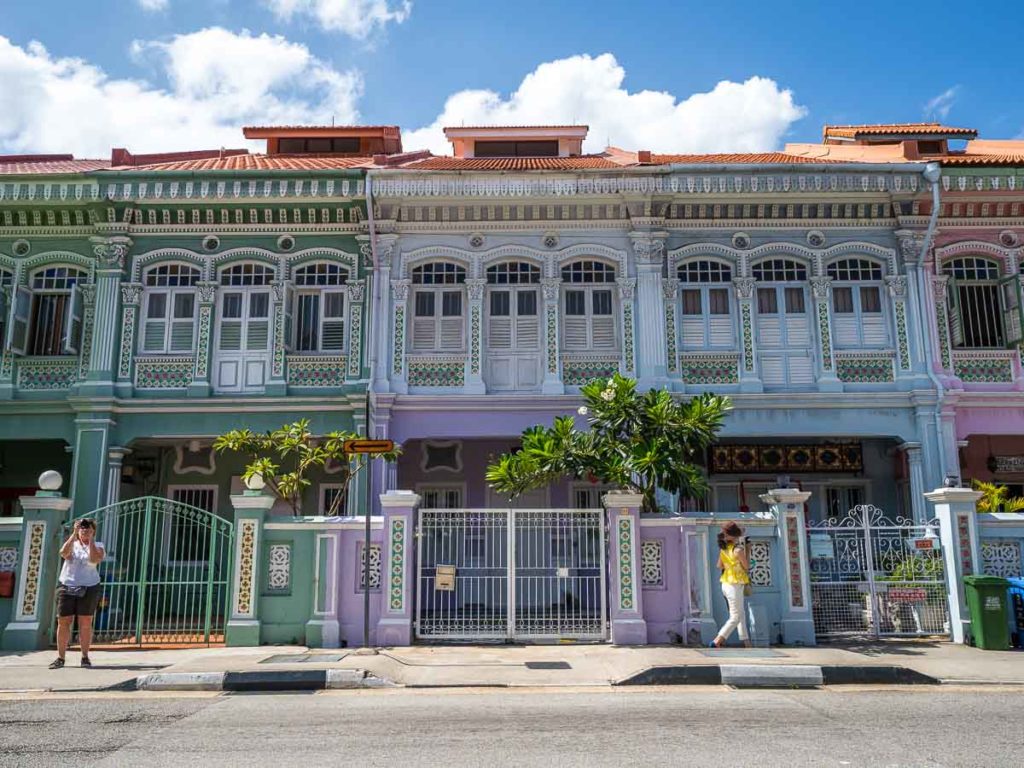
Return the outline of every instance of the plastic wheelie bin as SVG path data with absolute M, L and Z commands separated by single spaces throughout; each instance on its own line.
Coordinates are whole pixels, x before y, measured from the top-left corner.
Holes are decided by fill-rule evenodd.
M 1006 579 L 993 576 L 975 575 L 964 577 L 966 599 L 971 619 L 971 626 L 974 643 L 976 647 L 987 650 L 1009 650 L 1009 632 L 1006 595 L 1009 583 Z

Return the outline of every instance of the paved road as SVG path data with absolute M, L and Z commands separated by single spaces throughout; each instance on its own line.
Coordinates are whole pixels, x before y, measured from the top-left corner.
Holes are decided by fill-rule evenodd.
M 1024 708 L 1024 691 L 945 689 L 755 692 L 683 687 L 674 689 L 558 691 L 396 691 L 263 695 L 192 695 L 96 694 L 86 697 L 6 697 L 0 700 L 0 765 L 39 766 L 325 765 L 436 766 L 682 766 L 892 766 L 1024 766 L 1024 736 L 1010 721 Z

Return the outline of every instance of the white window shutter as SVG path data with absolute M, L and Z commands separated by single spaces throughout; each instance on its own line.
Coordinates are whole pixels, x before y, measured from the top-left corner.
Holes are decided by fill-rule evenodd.
M 14 294 L 10 309 L 10 320 L 8 324 L 6 346 L 13 354 L 21 356 L 26 354 L 28 338 L 29 324 L 33 294 L 30 288 L 23 286 L 17 286 L 14 290 Z
M 294 351 L 295 345 L 293 318 L 295 310 L 296 296 L 293 286 L 287 282 L 284 287 L 283 298 L 284 324 L 284 344 L 286 353 Z
M 614 350 L 616 347 L 616 317 L 613 315 L 592 316 L 593 349 L 598 350 Z
M 869 347 L 883 347 L 889 345 L 889 330 L 884 313 L 870 313 L 863 315 L 862 319 L 863 337 L 863 345 Z
M 246 337 L 246 349 L 249 351 L 264 351 L 268 348 L 270 336 L 269 332 L 270 328 L 270 321 L 266 318 L 260 318 L 258 319 L 250 319 L 248 323 Z
M 537 316 L 524 316 L 516 318 L 515 331 L 515 343 L 516 349 L 524 351 L 530 351 L 539 349 L 539 322 Z
M 1014 275 L 1000 281 L 1001 288 L 1000 295 L 1007 346 L 1015 346 L 1022 340 L 1022 333 L 1020 307 L 1021 300 L 1019 278 Z
M 761 367 L 761 377 L 764 384 L 768 386 L 779 386 L 786 383 L 785 370 L 783 358 L 781 354 L 763 354 L 760 359 Z
M 950 279 L 947 285 L 947 302 L 950 328 L 951 342 L 953 346 L 961 346 L 964 342 L 964 334 L 962 312 L 959 300 L 958 285 L 954 279 Z
M 789 366 L 789 381 L 793 384 L 808 384 L 813 383 L 814 379 L 813 362 L 809 355 L 791 355 L 788 360 Z
M 585 351 L 589 348 L 587 328 L 587 318 L 582 316 L 567 316 L 563 318 L 563 329 L 565 349 L 573 351 Z
M 710 346 L 715 347 L 733 347 L 735 343 L 734 330 L 733 322 L 731 317 L 726 315 L 720 316 L 712 316 L 709 321 L 710 341 Z
M 241 351 L 242 321 L 238 319 L 221 320 L 219 349 L 222 351 Z
M 786 341 L 789 346 L 808 346 L 810 343 L 810 328 L 809 321 L 806 314 L 799 315 L 795 314 L 786 316 Z
M 413 317 L 412 324 L 412 350 L 418 352 L 434 351 L 436 335 L 436 327 L 437 323 L 434 317 Z
M 83 309 L 83 301 L 80 287 L 76 283 L 72 288 L 66 308 L 66 314 L 62 346 L 65 354 L 78 354 L 80 345 Z
M 685 348 L 692 349 L 701 349 L 706 346 L 705 333 L 705 327 L 703 318 L 698 316 L 685 316 L 682 321 L 682 343 Z
M 512 318 L 507 316 L 489 317 L 488 330 L 488 349 L 496 351 L 506 351 L 511 350 L 513 346 L 512 331 Z
M 834 338 L 836 346 L 843 348 L 856 347 L 860 345 L 860 337 L 858 319 L 856 315 L 844 314 L 842 315 L 833 315 L 832 321 Z
M 342 291 L 324 291 L 321 303 L 321 310 L 323 317 L 321 332 L 321 347 L 324 352 L 330 352 L 340 354 L 345 351 L 345 312 L 346 308 L 343 298 L 340 308 L 340 315 L 332 315 L 328 314 L 329 297 L 338 298 L 338 294 L 342 294 Z
M 456 317 L 442 317 L 440 321 L 440 332 L 439 349 L 443 351 L 461 351 L 463 348 L 463 335 L 464 321 L 462 316 Z
M 762 346 L 771 347 L 782 347 L 782 328 L 781 321 L 778 316 L 759 315 L 757 319 L 758 335 L 759 341 Z

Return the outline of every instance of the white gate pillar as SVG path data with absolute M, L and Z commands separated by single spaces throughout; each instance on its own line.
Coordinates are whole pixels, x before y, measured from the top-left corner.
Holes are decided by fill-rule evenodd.
M 233 574 L 230 617 L 225 630 L 225 645 L 230 646 L 258 646 L 260 642 L 259 598 L 263 524 L 266 516 L 274 505 L 275 496 L 263 493 L 261 483 L 250 480 L 249 484 L 254 487 L 240 495 L 232 495 L 230 499 L 235 513 L 235 530 Z
M 639 521 L 642 495 L 623 492 L 612 492 L 603 496 L 602 500 L 607 510 L 608 526 L 611 543 L 609 550 L 611 554 L 608 570 L 610 577 L 609 589 L 611 636 L 612 642 L 619 645 L 646 645 L 648 641 L 646 624 L 643 613 L 642 596 L 639 579 Z
M 379 495 L 384 519 L 384 547 L 383 558 L 385 565 L 382 594 L 381 617 L 377 625 L 375 646 L 407 646 L 412 644 L 414 607 L 414 593 L 417 573 L 414 553 L 415 541 L 414 530 L 416 513 L 421 497 L 411 491 L 393 491 Z
M 946 577 L 952 638 L 955 643 L 965 643 L 971 635 L 971 623 L 966 604 L 962 576 L 974 574 L 980 561 L 980 554 L 977 530 L 976 504 L 982 493 L 965 488 L 940 488 L 923 495 L 933 504 L 940 524 L 940 533 Z
M 806 528 L 804 505 L 811 496 L 810 492 L 793 489 L 773 489 L 760 498 L 770 505 L 777 522 L 778 550 L 782 552 L 785 564 L 785 590 L 780 601 L 781 626 L 783 643 L 789 645 L 816 645 L 814 622 L 811 608 Z

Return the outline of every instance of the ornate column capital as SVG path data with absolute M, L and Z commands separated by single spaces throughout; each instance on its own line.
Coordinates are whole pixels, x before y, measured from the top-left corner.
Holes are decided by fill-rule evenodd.
M 893 299 L 903 300 L 906 296 L 907 290 L 907 278 L 903 275 L 885 277 L 884 281 Z
M 811 277 L 809 280 L 815 300 L 820 302 L 827 301 L 830 294 L 832 281 L 830 277 Z
M 937 302 L 944 302 L 946 298 L 948 289 L 949 276 L 945 275 L 932 275 L 932 286 L 933 294 Z
M 93 306 L 95 302 L 96 292 L 96 285 L 93 283 L 83 283 L 78 286 L 81 293 L 83 302 L 87 306 Z
M 203 304 L 212 304 L 215 300 L 217 290 L 219 286 L 216 282 L 200 282 L 196 284 L 200 303 Z
M 351 302 L 356 303 L 360 303 L 364 301 L 365 295 L 366 281 L 361 279 L 359 280 L 351 280 L 347 282 L 348 295 Z
M 666 279 L 662 281 L 662 289 L 663 297 L 668 300 L 674 300 L 678 298 L 678 295 L 680 283 L 677 279 Z
M 637 262 L 642 265 L 659 265 L 664 261 L 666 232 L 631 232 L 629 235 Z
M 280 303 L 284 300 L 286 281 L 276 280 L 270 283 L 273 293 L 274 302 Z
M 395 300 L 405 302 L 408 298 L 411 284 L 411 280 L 407 279 L 395 279 L 391 281 L 391 289 Z
M 637 281 L 636 278 L 618 278 L 616 281 L 619 287 L 619 292 L 620 298 L 624 301 L 628 301 L 634 298 Z
M 545 301 L 549 302 L 558 301 L 560 289 L 562 282 L 562 278 L 542 278 L 541 283 L 543 296 Z
M 120 287 L 122 296 L 122 304 L 129 306 L 138 306 L 144 286 L 140 283 L 122 283 Z
M 757 283 L 757 279 L 750 277 L 738 277 L 733 279 L 734 290 L 737 298 L 741 300 L 748 300 L 752 299 Z
M 925 237 L 923 232 L 908 230 L 897 230 L 895 234 L 897 238 L 902 258 L 905 263 L 910 264 L 916 264 L 923 260 L 925 254 L 922 253 Z
M 125 236 L 118 236 L 108 237 L 94 236 L 89 239 L 93 246 L 93 251 L 102 266 L 110 268 L 124 269 L 127 255 L 133 243 L 132 239 Z
M 485 279 L 477 278 L 470 278 L 465 281 L 469 298 L 473 301 L 481 301 L 483 298 L 485 288 L 487 283 Z

